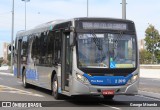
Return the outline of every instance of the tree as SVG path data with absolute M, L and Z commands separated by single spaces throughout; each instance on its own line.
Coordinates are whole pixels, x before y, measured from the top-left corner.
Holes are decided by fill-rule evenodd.
M 149 64 L 151 62 L 151 58 L 152 54 L 146 50 L 145 49 L 141 49 L 143 50 L 140 50 L 140 64 Z
M 157 43 L 158 44 L 160 41 L 160 36 L 158 30 L 156 29 L 155 28 L 153 25 L 148 25 L 150 26 L 146 29 L 145 33 L 145 37 L 146 36 L 144 40 L 145 40 L 146 43 L 145 44 L 147 51 L 151 53 L 152 55 L 152 63 L 153 63 L 155 59 L 160 60 L 160 54 L 158 54 L 159 52 Z

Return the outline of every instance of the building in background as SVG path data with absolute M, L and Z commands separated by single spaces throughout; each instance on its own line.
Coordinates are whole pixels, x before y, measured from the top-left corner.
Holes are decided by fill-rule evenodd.
M 3 53 L 3 60 L 7 62 L 7 58 L 9 50 L 8 51 L 8 47 L 9 43 L 5 42 L 3 44 L 3 51 L 2 49 Z
M 145 43 L 144 39 L 140 39 L 138 42 L 139 50 L 141 50 L 146 49 L 145 44 Z

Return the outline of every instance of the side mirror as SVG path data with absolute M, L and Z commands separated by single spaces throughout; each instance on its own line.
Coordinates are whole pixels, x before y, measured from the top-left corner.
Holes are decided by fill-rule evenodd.
M 9 45 L 9 49 L 11 52 L 11 45 Z M 13 49 L 14 51 L 14 46 L 12 47 Z
M 74 46 L 75 44 L 75 36 L 74 32 L 71 32 L 70 35 L 70 39 L 69 43 L 70 41 L 70 46 Z

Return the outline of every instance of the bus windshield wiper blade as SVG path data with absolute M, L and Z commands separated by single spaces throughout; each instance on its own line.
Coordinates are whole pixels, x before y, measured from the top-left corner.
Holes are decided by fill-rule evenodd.
M 99 40 L 94 32 L 93 30 L 91 33 L 93 37 L 93 40 L 95 44 L 99 51 L 101 51 L 101 63 L 103 61 L 104 55 L 102 44 L 100 44 L 100 38 Z
M 116 49 L 119 42 L 122 38 L 123 36 L 123 32 L 120 31 L 117 38 L 114 42 L 115 43 L 116 43 Z M 114 56 L 113 60 L 115 60 L 117 58 L 118 54 L 115 56 Z M 114 45 L 114 50 L 115 48 L 115 44 Z
M 99 40 L 94 32 L 91 33 L 93 37 L 93 40 L 99 51 L 100 49 L 102 52 L 103 49 L 101 45 L 100 44 L 100 40 Z

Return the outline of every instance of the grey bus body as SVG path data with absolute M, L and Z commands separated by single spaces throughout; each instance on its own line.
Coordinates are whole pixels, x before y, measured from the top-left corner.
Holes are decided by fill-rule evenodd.
M 139 78 L 139 61 L 136 31 L 135 26 L 133 21 L 128 20 L 105 18 L 76 18 L 69 20 L 61 20 L 49 22 L 45 24 L 36 27 L 30 30 L 17 33 L 15 42 L 14 59 L 14 75 L 18 78 L 22 78 L 23 84 L 25 87 L 30 84 L 38 86 L 47 89 L 52 90 L 58 100 L 58 95 L 64 94 L 68 96 L 79 95 L 101 95 L 105 96 L 124 95 L 132 95 L 137 94 L 138 90 Z

